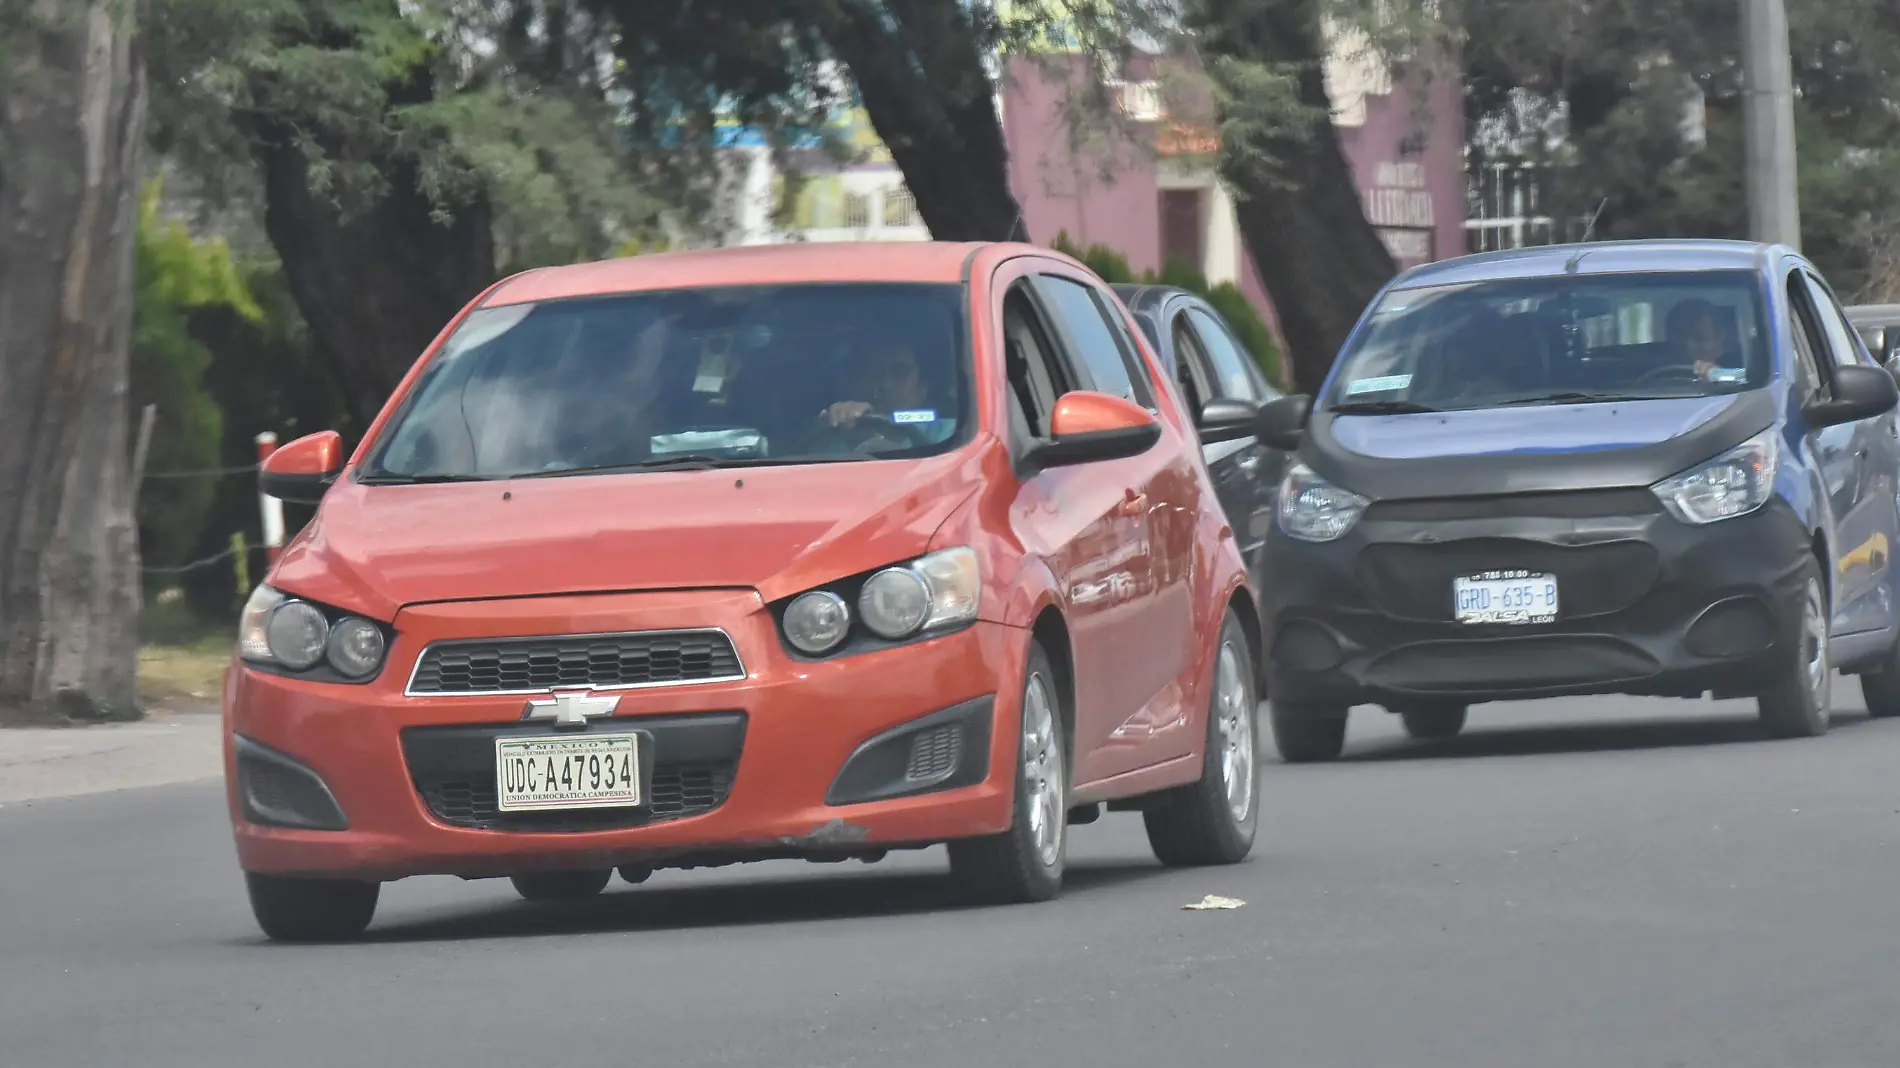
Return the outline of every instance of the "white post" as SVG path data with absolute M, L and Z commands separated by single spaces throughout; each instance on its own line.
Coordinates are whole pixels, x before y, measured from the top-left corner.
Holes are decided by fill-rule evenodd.
M 269 560 L 274 564 L 283 545 L 284 529 L 282 501 L 259 490 L 263 540 Z M 255 437 L 260 467 L 277 449 L 277 434 L 266 430 Z

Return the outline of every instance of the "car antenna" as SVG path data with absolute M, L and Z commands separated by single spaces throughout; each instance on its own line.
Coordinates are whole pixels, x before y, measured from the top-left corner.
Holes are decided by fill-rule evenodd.
M 1599 219 L 1608 202 L 1608 198 L 1604 197 L 1599 203 L 1588 222 L 1579 244 L 1591 242 Z M 1575 274 L 1583 257 L 1589 250 L 1580 248 L 1565 264 L 1565 273 Z

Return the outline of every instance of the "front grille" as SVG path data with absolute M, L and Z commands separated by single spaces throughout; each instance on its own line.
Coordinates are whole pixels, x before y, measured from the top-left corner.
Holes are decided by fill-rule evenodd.
M 1646 488 L 1616 488 L 1592 490 L 1528 493 L 1466 497 L 1378 501 L 1369 506 L 1363 519 L 1369 522 L 1432 522 L 1510 518 L 1541 518 L 1570 519 L 1652 515 L 1661 510 L 1658 498 Z
M 1572 619 L 1616 613 L 1635 604 L 1655 586 L 1659 575 L 1659 554 L 1650 544 L 1634 540 L 1619 540 L 1582 545 L 1562 545 L 1516 538 L 1476 538 L 1433 544 L 1379 543 L 1364 548 L 1357 558 L 1358 584 L 1378 609 L 1393 617 L 1421 621 L 1454 620 L 1453 579 L 1494 570 L 1520 570 L 1553 576 L 1558 580 L 1560 617 Z
M 620 688 L 742 679 L 744 672 L 731 638 L 717 629 L 555 637 L 484 639 L 436 643 L 423 651 L 407 691 L 413 695 L 457 695 L 542 692 L 564 687 Z
M 1622 684 L 1647 678 L 1661 670 L 1659 664 L 1640 648 L 1619 639 L 1593 635 L 1554 635 L 1519 639 L 1440 641 L 1401 646 L 1377 658 L 1367 667 L 1366 680 L 1372 686 L 1389 691 L 1422 693 L 1483 691 L 1499 689 L 1537 690 L 1574 686 Z
M 664 717 L 618 717 L 590 724 L 584 734 L 631 732 L 639 735 L 643 766 L 650 768 L 644 786 L 644 804 L 637 807 L 502 813 L 497 802 L 495 755 L 497 738 L 543 736 L 555 733 L 546 724 L 524 723 L 405 728 L 402 732 L 403 753 L 414 787 L 434 818 L 450 825 L 480 830 L 530 832 L 580 832 L 626 828 L 700 815 L 720 807 L 730 794 L 742 751 L 746 722 L 743 712 L 718 712 Z

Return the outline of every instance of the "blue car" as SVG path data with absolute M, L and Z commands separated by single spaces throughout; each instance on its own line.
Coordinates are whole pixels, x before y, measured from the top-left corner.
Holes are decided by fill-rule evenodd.
M 1832 672 L 1858 673 L 1872 714 L 1900 715 L 1900 629 L 1890 551 L 1900 536 L 1895 379 L 1872 358 L 1813 264 L 1785 247 L 1718 241 L 1644 241 L 1544 247 L 1442 261 L 1402 273 L 1367 308 L 1316 396 L 1287 396 L 1260 408 L 1256 430 L 1263 443 L 1292 452 L 1261 565 L 1271 723 L 1285 760 L 1328 760 L 1341 752 L 1349 708 L 1374 703 L 1400 715 L 1414 738 L 1455 736 L 1473 702 L 1602 693 L 1755 699 L 1766 731 L 1785 738 L 1826 732 Z

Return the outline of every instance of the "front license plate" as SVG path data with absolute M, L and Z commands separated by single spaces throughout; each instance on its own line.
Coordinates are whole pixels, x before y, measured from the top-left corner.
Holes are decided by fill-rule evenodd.
M 1558 612 L 1558 585 L 1554 576 L 1518 571 L 1493 571 L 1454 579 L 1453 590 L 1456 619 L 1465 624 L 1532 624 L 1553 622 Z
M 637 807 L 642 802 L 639 779 L 638 735 L 630 733 L 495 739 L 498 808 L 502 811 L 521 811 L 621 807 Z

